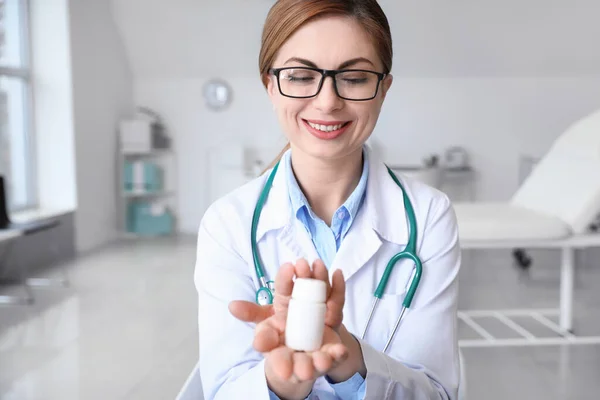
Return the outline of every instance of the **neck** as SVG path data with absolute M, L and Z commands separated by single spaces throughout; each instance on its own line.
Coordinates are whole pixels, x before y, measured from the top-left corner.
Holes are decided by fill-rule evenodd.
M 355 152 L 338 160 L 322 160 L 292 149 L 291 164 L 295 177 L 313 212 L 329 225 L 335 212 L 348 198 L 357 186 L 361 178 L 363 166 L 362 147 Z

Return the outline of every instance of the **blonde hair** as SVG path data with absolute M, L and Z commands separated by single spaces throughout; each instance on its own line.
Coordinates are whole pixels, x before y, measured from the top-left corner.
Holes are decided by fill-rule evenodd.
M 347 16 L 355 19 L 372 38 L 384 67 L 384 73 L 389 73 L 392 67 L 393 51 L 391 31 L 386 15 L 376 0 L 278 0 L 269 11 L 263 29 L 259 62 L 259 70 L 263 85 L 267 87 L 270 70 L 279 50 L 283 45 L 300 27 L 316 18 L 328 15 Z M 265 170 L 272 169 L 290 147 L 289 142 Z

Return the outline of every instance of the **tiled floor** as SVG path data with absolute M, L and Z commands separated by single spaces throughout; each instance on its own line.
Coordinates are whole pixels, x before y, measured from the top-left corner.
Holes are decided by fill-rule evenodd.
M 1 400 L 142 399 L 173 399 L 192 367 L 197 354 L 196 319 L 196 304 L 192 275 L 195 252 L 193 239 L 177 242 L 152 241 L 138 246 L 131 241 L 68 265 L 72 288 L 35 289 L 40 299 L 32 308 L 22 307 L 0 308 L 0 396 Z
M 192 279 L 195 254 L 194 237 L 175 240 L 150 241 L 145 243 L 126 242 L 68 264 L 72 287 L 36 289 L 38 301 L 33 307 L 0 307 L 0 400 L 141 399 L 173 399 L 195 362 L 197 353 L 196 334 L 196 303 Z M 466 364 L 469 399 L 596 399 L 600 389 L 600 346 L 575 346 L 463 349 Z M 479 252 L 466 255 L 461 277 L 460 309 L 482 308 L 555 307 L 558 300 L 558 254 L 546 253 L 537 256 L 530 274 L 521 274 L 511 266 L 507 252 Z M 581 258 L 576 281 L 576 328 L 578 333 L 600 335 L 600 259 Z M 474 336 L 465 325 L 460 327 L 461 336 L 466 338 Z

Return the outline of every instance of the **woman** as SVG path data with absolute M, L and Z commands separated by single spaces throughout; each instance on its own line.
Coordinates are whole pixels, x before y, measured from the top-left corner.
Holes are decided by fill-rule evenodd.
M 289 144 L 267 173 L 213 203 L 207 211 L 200 225 L 195 281 L 199 295 L 200 369 L 206 399 L 456 399 L 459 379 L 459 362 L 456 332 L 456 312 L 460 256 L 456 220 L 447 196 L 425 185 L 399 176 L 400 188 L 381 161 L 377 160 L 365 144 L 373 131 L 385 97 L 391 85 L 392 41 L 387 19 L 375 0 L 280 0 L 272 7 L 265 24 L 260 55 L 260 74 Z M 314 352 L 295 352 L 284 346 L 286 312 L 295 277 L 310 277 L 327 281 L 329 294 L 323 348 Z M 412 205 L 416 222 L 416 252 L 424 265 L 419 287 L 389 346 L 384 350 L 401 310 L 416 265 L 409 259 L 398 260 L 364 337 L 362 331 L 369 317 L 374 292 L 391 257 L 407 248 L 410 236 L 408 209 Z M 275 280 L 273 305 L 257 305 L 256 300 L 272 300 L 254 265 L 258 257 L 264 271 L 264 280 Z M 254 241 L 251 237 L 253 217 L 261 193 L 265 204 L 257 215 Z M 404 194 L 411 204 L 405 206 Z

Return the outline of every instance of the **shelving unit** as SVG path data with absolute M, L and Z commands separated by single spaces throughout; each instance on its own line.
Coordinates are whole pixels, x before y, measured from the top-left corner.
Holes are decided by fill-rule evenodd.
M 147 238 L 157 236 L 150 234 L 140 234 L 128 231 L 128 221 L 131 202 L 140 201 L 148 202 L 156 207 L 166 207 L 173 216 L 173 226 L 171 234 L 175 236 L 177 229 L 178 211 L 177 213 L 178 195 L 176 184 L 178 175 L 177 166 L 177 157 L 174 149 L 154 149 L 148 152 L 136 151 L 123 151 L 119 140 L 118 144 L 116 169 L 118 185 L 116 189 L 117 197 L 117 227 L 120 238 L 125 239 Z M 136 189 L 126 190 L 125 167 L 127 162 L 147 161 L 159 166 L 162 173 L 161 178 L 162 186 L 159 190 L 151 191 Z

